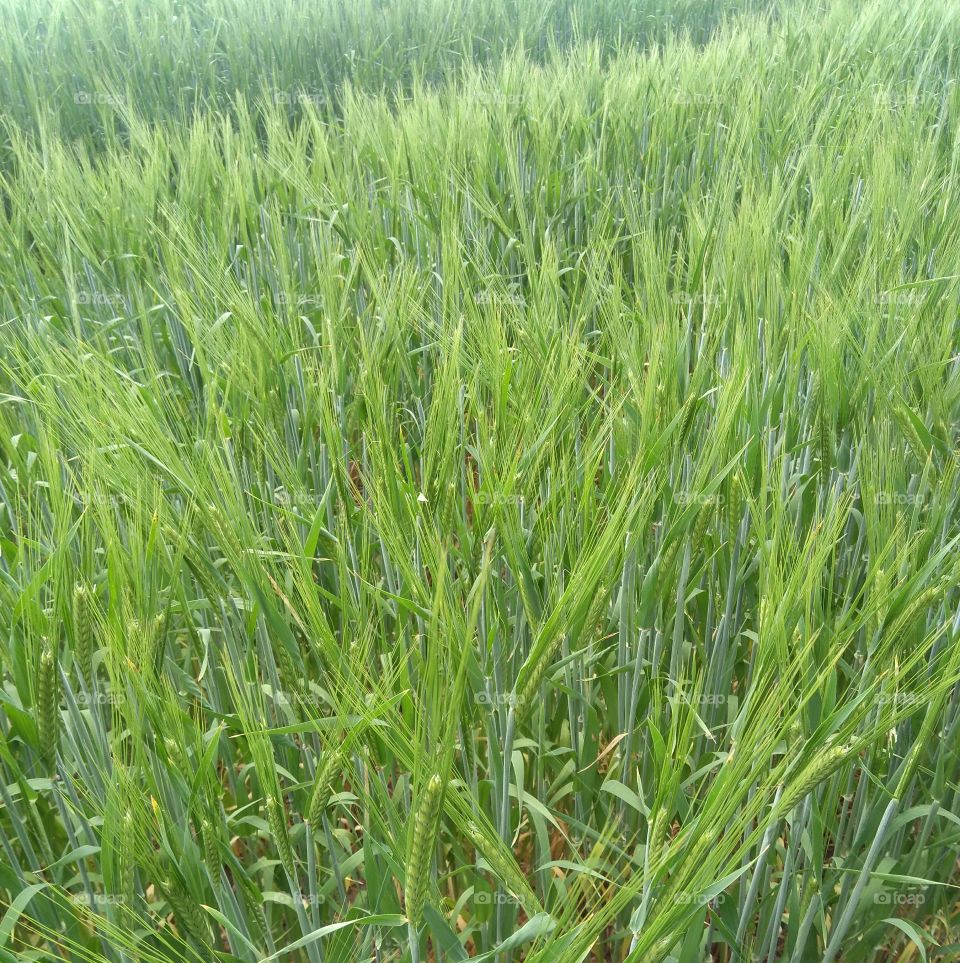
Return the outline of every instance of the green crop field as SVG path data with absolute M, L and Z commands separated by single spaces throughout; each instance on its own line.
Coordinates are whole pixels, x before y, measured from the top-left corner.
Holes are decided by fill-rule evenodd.
M 135 963 L 936 963 L 960 957 L 960 26 L 954 0 L 0 0 L 0 960 Z

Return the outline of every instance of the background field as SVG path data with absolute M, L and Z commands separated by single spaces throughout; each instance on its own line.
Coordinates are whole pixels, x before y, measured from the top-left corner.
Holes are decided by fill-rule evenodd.
M 418 962 L 946 961 L 960 954 L 960 645 L 958 418 L 960 414 L 960 171 L 958 165 L 960 6 L 951 2 L 707 2 L 703 0 L 360 0 L 0 2 L 0 960 Z

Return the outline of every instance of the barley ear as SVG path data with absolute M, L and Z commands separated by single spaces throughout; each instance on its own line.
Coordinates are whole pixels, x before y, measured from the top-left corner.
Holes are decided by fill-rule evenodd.
M 166 650 L 166 616 L 159 614 L 154 618 L 152 626 L 150 626 L 149 649 L 150 666 L 153 678 L 158 679 L 162 676 Z
M 236 888 L 242 891 L 244 899 L 251 914 L 249 921 L 256 932 L 255 937 L 264 941 L 269 931 L 266 916 L 263 910 L 263 899 L 253 881 L 243 872 L 233 872 L 232 877 Z
M 212 882 L 215 889 L 219 889 L 221 862 L 219 854 L 219 846 L 218 835 L 213 825 L 209 819 L 203 818 L 201 825 L 201 839 L 203 847 L 203 856 Z
M 317 768 L 307 814 L 307 821 L 314 825 L 319 824 L 332 794 L 331 784 L 335 773 L 340 764 L 340 752 L 334 751 L 328 754 Z
M 292 878 L 295 874 L 295 863 L 287 829 L 284 806 L 281 798 L 270 794 L 266 801 L 267 816 L 272 836 L 277 847 L 281 864 Z
M 471 821 L 466 827 L 466 833 L 476 850 L 481 853 L 484 859 L 503 886 L 526 906 L 534 906 L 539 908 L 539 901 L 533 892 L 527 879 L 520 870 L 515 861 L 505 852 L 485 837 L 476 824 Z
M 206 918 L 195 901 L 185 889 L 173 869 L 168 858 L 163 853 L 160 860 L 161 879 L 157 882 L 172 911 L 183 936 L 191 936 L 205 945 L 209 940 L 209 929 Z
M 808 765 L 796 783 L 784 797 L 780 808 L 782 812 L 788 812 L 814 790 L 839 767 L 851 752 L 849 747 L 838 745 L 824 750 Z
M 281 684 L 289 695 L 296 695 L 302 689 L 302 675 L 298 671 L 293 657 L 288 647 L 282 640 L 278 639 L 273 647 L 273 652 Z
M 407 918 L 413 928 L 418 925 L 422 917 L 435 842 L 444 782 L 438 774 L 434 774 L 427 783 L 417 808 L 407 862 L 404 892 L 404 901 Z
M 124 812 L 121 822 L 121 829 L 119 853 L 119 884 L 120 894 L 123 899 L 132 903 L 134 895 L 135 881 L 135 864 L 134 860 L 135 830 L 133 813 L 129 809 Z
M 84 583 L 79 583 L 74 587 L 73 598 L 73 611 L 77 668 L 84 681 L 89 684 L 92 678 L 93 637 L 91 619 L 91 596 L 90 591 Z
M 37 701 L 37 722 L 41 759 L 45 772 L 52 776 L 55 772 L 59 732 L 59 686 L 57 654 L 46 639 L 40 661 Z

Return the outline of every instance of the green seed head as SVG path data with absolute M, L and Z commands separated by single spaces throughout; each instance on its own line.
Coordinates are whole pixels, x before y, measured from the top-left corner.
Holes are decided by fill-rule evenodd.
M 332 793 L 331 784 L 340 763 L 340 753 L 335 751 L 329 753 L 317 769 L 308 810 L 308 821 L 316 826 L 321 820 Z
M 59 731 L 59 685 L 57 655 L 47 640 L 41 653 L 38 683 L 37 710 L 37 723 L 41 757 L 44 768 L 48 775 L 53 775 L 55 771 Z
M 466 829 L 467 835 L 477 851 L 483 854 L 484 859 L 508 891 L 524 899 L 524 905 L 536 905 L 536 899 L 531 890 L 528 882 L 514 860 L 498 846 L 488 840 L 474 822 L 469 822 Z
M 288 693 L 296 693 L 301 687 L 301 677 L 297 670 L 292 654 L 282 640 L 277 640 L 273 648 L 278 672 L 282 686 Z
M 127 810 L 122 817 L 119 853 L 118 855 L 119 865 L 120 895 L 127 900 L 132 900 L 134 890 L 135 870 L 134 853 L 135 825 L 132 811 Z
M 408 859 L 405 882 L 404 897 L 407 919 L 416 926 L 421 919 L 427 891 L 432 853 L 434 848 L 444 781 L 436 774 L 429 779 L 417 808 L 411 841 L 411 849 Z
M 267 818 L 273 838 L 277 847 L 279 856 L 282 864 L 291 876 L 295 873 L 295 866 L 293 854 L 288 835 L 284 809 L 281 799 L 270 795 L 266 801 Z
M 221 861 L 219 854 L 218 835 L 213 825 L 208 819 L 204 819 L 201 824 L 201 836 L 203 847 L 204 860 L 215 886 L 219 886 Z
M 184 888 L 179 878 L 173 871 L 168 861 L 163 859 L 163 874 L 159 882 L 159 886 L 172 910 L 178 927 L 184 936 L 190 936 L 206 945 L 209 938 L 209 927 L 205 916 L 198 903 Z
M 244 899 L 251 914 L 251 920 L 254 929 L 258 931 L 257 935 L 262 941 L 269 930 L 265 914 L 263 910 L 263 898 L 254 883 L 244 871 L 233 874 L 234 885 L 243 893 Z
M 74 625 L 77 667 L 84 680 L 89 683 L 92 678 L 93 637 L 91 619 L 91 594 L 86 585 L 79 583 L 74 587 L 73 601 Z

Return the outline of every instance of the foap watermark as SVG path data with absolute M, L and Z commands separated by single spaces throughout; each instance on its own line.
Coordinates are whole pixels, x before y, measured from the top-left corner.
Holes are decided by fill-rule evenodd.
M 519 905 L 520 901 L 511 894 L 504 892 L 490 892 L 478 891 L 473 894 L 473 901 L 478 905 Z
M 890 892 L 882 891 L 874 894 L 873 901 L 876 905 L 918 907 L 923 905 L 926 901 L 926 896 L 922 893 L 913 891 L 903 892 Z
M 74 93 L 73 100 L 76 105 L 95 105 L 122 106 L 124 103 L 124 98 L 119 94 L 108 92 L 93 92 L 85 90 L 79 90 Z
M 877 698 L 878 705 L 890 705 L 904 707 L 919 707 L 929 705 L 929 697 L 917 693 L 902 692 L 898 693 L 881 693 Z
M 881 291 L 874 294 L 871 299 L 874 304 L 885 306 L 918 306 L 930 298 L 929 294 L 918 290 L 906 290 Z M 946 300 L 943 296 L 934 300 L 939 301 Z
M 80 305 L 109 306 L 122 305 L 124 302 L 124 296 L 119 293 L 114 293 L 85 291 L 81 291 L 76 294 L 75 301 Z
M 95 909 L 101 907 L 126 905 L 129 901 L 125 896 L 112 894 L 94 893 L 81 893 L 77 894 L 70 894 L 70 902 L 76 906 L 91 909 Z
M 476 293 L 474 297 L 475 303 L 479 305 L 498 304 L 512 304 L 516 306 L 524 306 L 526 301 L 523 295 L 515 291 L 507 291 L 485 290 Z
M 884 491 L 880 491 L 875 494 L 875 504 L 880 505 L 891 505 L 907 507 L 913 506 L 921 504 L 926 500 L 926 496 L 917 493 Z
M 323 104 L 326 99 L 323 94 L 300 90 L 277 90 L 272 93 L 273 103 L 279 105 L 303 105 L 310 104 L 316 106 Z
M 677 904 L 684 905 L 708 906 L 715 907 L 721 905 L 727 900 L 727 893 L 722 892 L 711 896 L 703 893 L 699 894 L 681 893 L 675 895 L 674 900 Z
M 730 702 L 738 702 L 738 697 L 732 694 L 705 694 L 693 695 L 681 692 L 676 697 L 679 703 L 688 705 L 701 706 L 712 706 L 714 707 L 724 705 Z
M 510 93 L 494 90 L 486 90 L 476 92 L 476 98 L 479 102 L 490 105 L 507 105 L 516 106 L 522 104 L 524 100 L 523 95 L 518 93 Z
M 472 500 L 474 504 L 479 505 L 502 507 L 524 504 L 524 498 L 520 495 L 507 495 L 503 493 L 495 492 L 477 492 Z
M 474 695 L 474 701 L 479 705 L 516 707 L 518 700 L 516 693 L 501 693 L 479 692 Z
M 121 697 L 111 692 L 95 691 L 97 692 L 79 691 L 73 695 L 78 707 L 103 706 L 118 704 L 121 702 Z
M 709 306 L 721 304 L 725 299 L 725 295 L 721 292 L 689 291 L 679 290 L 671 293 L 671 300 L 675 303 L 680 304 Z
M 696 505 L 705 506 L 715 506 L 719 507 L 723 505 L 725 501 L 725 496 L 721 493 L 716 493 L 708 494 L 702 493 L 676 492 L 673 497 L 676 504 L 682 506 Z
M 317 907 L 321 907 L 328 903 L 328 898 L 324 895 L 320 893 L 312 894 L 306 894 L 300 893 L 300 901 L 305 909 Z
M 918 93 L 904 90 L 873 88 L 867 99 L 872 101 L 876 106 L 890 110 L 902 110 L 923 104 L 923 97 Z
M 667 93 L 669 102 L 678 106 L 701 106 L 718 105 L 726 102 L 729 98 L 712 91 L 688 91 L 675 89 Z
M 321 695 L 306 691 L 274 690 L 273 695 L 277 704 L 289 707 L 295 705 L 312 706 L 325 705 L 325 701 Z

